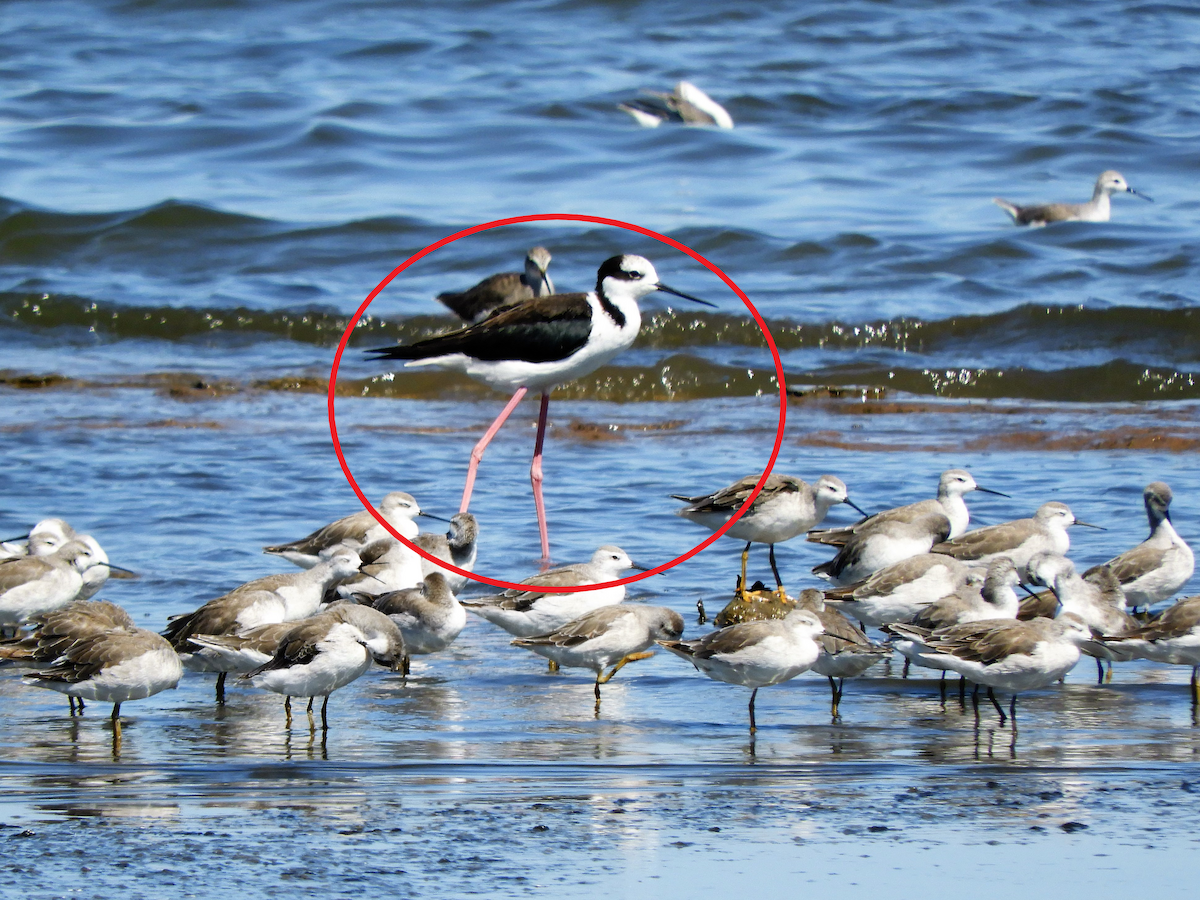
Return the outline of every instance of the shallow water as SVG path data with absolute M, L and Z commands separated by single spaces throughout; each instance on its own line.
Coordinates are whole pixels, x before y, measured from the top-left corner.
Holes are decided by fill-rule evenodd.
M 1100 563 L 1145 537 L 1141 487 L 1158 478 L 1175 488 L 1174 523 L 1190 542 L 1199 538 L 1196 119 L 1198 17 L 1190 7 L 1104 0 L 1080 9 L 1023 0 L 998 4 L 765 3 L 753 7 L 574 1 L 406 5 L 315 0 L 294 4 L 9 2 L 0 38 L 0 449 L 8 476 L 0 518 L 4 537 L 54 514 L 97 536 L 114 561 L 143 573 L 104 590 L 150 628 L 280 564 L 259 551 L 357 508 L 331 447 L 325 395 L 336 343 L 367 292 L 420 248 L 479 222 L 523 214 L 574 212 L 634 222 L 690 245 L 728 273 L 768 322 L 791 391 L 779 470 L 844 477 L 856 502 L 873 510 L 931 496 L 940 470 L 959 465 L 1013 498 L 973 497 L 976 524 L 1019 518 L 1053 497 L 1109 532 L 1073 531 L 1078 565 Z M 212 680 L 188 675 L 177 690 L 129 705 L 119 748 L 100 705 L 73 721 L 60 697 L 5 678 L 0 838 L 20 849 L 0 872 L 2 890 L 25 896 L 207 894 L 235 882 L 248 896 L 340 896 L 374 890 L 508 896 L 586 884 L 629 896 L 752 890 L 771 898 L 808 886 L 851 896 L 969 888 L 977 896 L 1131 887 L 1169 897 L 1190 889 L 1199 737 L 1182 670 L 1132 663 L 1101 688 L 1087 660 L 1058 688 L 1023 697 L 1016 734 L 924 678 L 881 667 L 847 686 L 840 723 L 829 722 L 827 683 L 812 674 L 760 693 L 756 742 L 746 734 L 746 691 L 709 682 L 672 657 L 634 664 L 608 685 L 597 717 L 587 674 L 548 675 L 541 661 L 474 619 L 450 653 L 419 662 L 408 683 L 378 671 L 333 696 L 328 734 L 284 725 L 278 698 L 235 685 L 224 710 L 212 704 Z M 712 272 L 652 239 L 603 226 L 553 223 L 502 227 L 451 244 L 405 271 L 369 309 L 340 365 L 335 412 L 346 460 L 368 497 L 403 488 L 436 513 L 455 511 L 469 450 L 501 399 L 458 377 L 391 375 L 358 351 L 450 327 L 433 295 L 516 265 L 530 244 L 549 245 L 561 289 L 589 288 L 599 261 L 618 251 L 646 253 L 667 283 L 718 303 L 714 314 L 649 298 L 640 342 L 609 366 L 555 393 L 545 469 L 555 559 L 580 560 L 609 540 L 650 566 L 687 552 L 706 534 L 676 517 L 669 494 L 710 491 L 765 464 L 779 421 L 779 387 L 765 340 L 739 299 Z M 534 408 L 527 402 L 488 451 L 472 508 L 483 524 L 479 571 L 509 581 L 531 573 L 539 551 L 527 477 Z M 1114 167 L 1157 202 L 1116 197 L 1112 223 L 1018 231 L 989 200 L 1084 200 L 1100 170 Z M 684 613 L 693 635 L 697 600 L 715 613 L 731 590 L 741 546 L 726 540 L 631 592 Z M 638 129 L 614 104 L 689 77 L 731 110 L 735 130 Z M 805 587 L 822 553 L 794 542 L 778 549 L 789 587 Z M 770 572 L 756 550 L 752 577 Z

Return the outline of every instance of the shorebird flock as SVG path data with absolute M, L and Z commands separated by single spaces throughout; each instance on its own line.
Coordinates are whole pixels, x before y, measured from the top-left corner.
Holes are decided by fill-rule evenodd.
M 1145 487 L 1144 498 L 1150 533 L 1146 541 L 1079 575 L 1069 557 L 1069 528 L 1082 524 L 1061 501 L 1045 502 L 1031 517 L 971 530 L 964 494 L 982 489 L 966 471 L 943 472 L 936 498 L 875 513 L 843 528 L 818 528 L 831 506 L 850 502 L 845 482 L 827 474 L 810 484 L 794 476 L 772 475 L 727 537 L 770 546 L 805 534 L 812 544 L 836 549 L 835 559 L 812 568 L 812 586 L 790 596 L 772 555 L 773 590 L 743 574 L 731 573 L 730 599 L 707 631 L 689 639 L 679 610 L 627 601 L 621 575 L 636 565 L 620 547 L 603 544 L 587 561 L 533 574 L 517 589 L 460 600 L 471 580 L 446 566 L 472 572 L 481 534 L 473 514 L 456 513 L 445 533 L 419 533 L 414 520 L 427 515 L 409 493 L 392 492 L 377 507 L 387 523 L 411 543 L 396 540 L 370 513 L 356 512 L 292 542 L 263 548 L 298 568 L 248 581 L 190 611 L 172 615 L 161 635 L 138 627 L 117 604 L 93 598 L 114 570 L 97 541 L 55 518 L 37 522 L 26 535 L 0 545 L 0 618 L 9 634 L 0 640 L 0 657 L 29 685 L 68 694 L 70 716 L 83 713 L 85 700 L 111 703 L 114 741 L 120 740 L 120 705 L 176 686 L 185 671 L 216 676 L 215 701 L 225 703 L 227 680 L 283 695 L 286 727 L 292 725 L 291 698 L 321 698 L 321 728 L 328 729 L 328 696 L 380 664 L 404 678 L 414 656 L 443 652 L 459 637 L 471 614 L 513 635 L 512 645 L 549 659 L 551 669 L 580 668 L 594 672 L 595 712 L 600 713 L 601 687 L 623 668 L 663 647 L 714 680 L 749 688 L 749 730 L 754 731 L 757 691 L 813 670 L 830 681 L 832 716 L 839 717 L 844 683 L 899 653 L 909 664 L 939 672 L 944 701 L 946 673 L 960 674 L 959 691 L 984 689 L 1004 724 L 1016 714 L 1016 695 L 1058 682 L 1086 655 L 1096 659 L 1101 684 L 1111 677 L 1112 663 L 1138 659 L 1192 667 L 1191 700 L 1200 704 L 1200 597 L 1187 597 L 1161 609 L 1194 574 L 1193 553 L 1171 524 L 1171 488 L 1159 481 Z M 678 515 L 713 530 L 740 510 L 750 477 L 706 496 L 686 496 Z M 995 692 L 1012 695 L 1006 712 Z
M 114 739 L 120 735 L 120 705 L 175 686 L 185 670 L 216 674 L 216 701 L 224 704 L 227 676 L 282 695 L 289 727 L 292 697 L 322 698 L 321 727 L 328 729 L 328 696 L 380 663 L 408 675 L 412 656 L 444 651 L 460 635 L 469 611 L 515 636 L 514 644 L 561 666 L 594 670 L 597 714 L 603 686 L 622 668 L 662 646 L 714 680 L 750 687 L 749 718 L 754 733 L 756 692 L 812 669 L 828 678 L 836 718 L 846 678 L 857 677 L 898 651 L 910 664 L 957 674 L 987 691 L 1003 722 L 1016 714 L 1016 695 L 1060 680 L 1085 654 L 1096 657 L 1100 681 L 1111 676 L 1111 663 L 1138 658 L 1192 667 L 1192 701 L 1200 704 L 1200 596 L 1153 613 L 1193 576 L 1193 555 L 1170 521 L 1171 489 L 1157 481 L 1144 490 L 1151 534 L 1143 544 L 1079 575 L 1068 557 L 1070 526 L 1083 525 L 1063 502 L 1045 502 L 1031 517 L 971 531 L 965 495 L 973 490 L 995 494 L 962 469 L 942 473 L 935 498 L 869 515 L 850 500 L 846 482 L 827 474 L 812 482 L 773 472 L 750 501 L 761 475 L 750 475 L 710 493 L 678 494 L 680 517 L 714 531 L 733 521 L 725 536 L 746 543 L 731 600 L 715 619 L 717 630 L 686 641 L 680 613 L 665 607 L 626 605 L 622 573 L 635 566 L 622 548 L 602 544 L 589 561 L 552 569 L 541 466 L 552 388 L 592 372 L 632 345 L 641 327 L 640 299 L 659 290 L 708 307 L 716 305 L 663 284 L 649 259 L 618 255 L 602 263 L 590 292 L 557 293 L 547 271 L 552 254 L 538 245 L 526 255 L 524 271 L 494 274 L 466 290 L 436 297 L 467 325 L 412 344 L 367 351 L 375 359 L 462 372 L 512 397 L 470 453 L 460 508 L 445 533 L 421 533 L 415 519 L 431 516 L 405 491 L 388 493 L 377 510 L 391 531 L 366 510 L 337 520 L 300 539 L 263 548 L 301 569 L 259 577 L 170 620 L 161 635 L 137 627 L 119 606 L 92 598 L 112 575 L 133 575 L 110 562 L 98 542 L 59 519 L 43 519 L 22 536 L 0 545 L 0 659 L 21 667 L 24 683 L 68 694 L 70 714 L 82 713 L 85 700 L 111 702 Z M 542 551 L 542 570 L 516 589 L 459 602 L 475 563 L 480 525 L 468 508 L 485 448 L 531 388 L 541 393 L 541 403 L 530 475 Z M 640 123 L 734 127 L 729 113 L 695 86 L 682 80 L 671 94 L 656 93 L 620 106 Z M 1017 224 L 1042 225 L 1060 220 L 1107 221 L 1114 192 L 1137 193 L 1115 171 L 1105 171 L 1088 203 L 1020 206 L 996 198 Z M 811 571 L 825 586 L 787 594 L 774 546 L 802 535 L 835 553 Z M 775 590 L 747 577 L 752 544 L 766 544 Z M 831 507 L 846 503 L 864 517 L 847 527 L 818 529 Z M 1015 589 L 1026 585 L 1045 589 L 1020 602 Z M 1013 695 L 1006 715 L 994 691 Z

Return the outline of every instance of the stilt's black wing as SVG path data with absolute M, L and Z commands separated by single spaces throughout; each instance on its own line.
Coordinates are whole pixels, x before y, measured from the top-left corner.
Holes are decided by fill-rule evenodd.
M 375 358 L 415 360 L 460 353 L 476 359 L 492 361 L 510 359 L 531 362 L 550 362 L 564 359 L 581 348 L 588 340 L 591 330 L 591 308 L 584 292 L 536 298 L 499 310 L 483 321 L 459 330 L 409 345 L 368 350 Z

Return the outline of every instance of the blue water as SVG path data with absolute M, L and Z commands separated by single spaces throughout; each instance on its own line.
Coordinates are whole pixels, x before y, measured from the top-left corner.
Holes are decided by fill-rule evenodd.
M 5 3 L 0 21 L 0 368 L 1 537 L 54 514 L 97 536 L 113 560 L 143 574 L 104 591 L 151 628 L 279 565 L 259 551 L 357 508 L 331 447 L 324 386 L 345 319 L 382 278 L 425 245 L 485 220 L 551 211 L 610 217 L 671 235 L 723 267 L 777 330 L 788 382 L 869 386 L 871 395 L 792 402 L 778 468 L 808 478 L 837 473 L 860 505 L 874 510 L 931 496 L 941 469 L 960 465 L 1011 497 L 972 500 L 977 525 L 1017 518 L 1054 498 L 1110 530 L 1072 534 L 1079 567 L 1102 562 L 1145 537 L 1141 487 L 1160 478 L 1175 488 L 1174 523 L 1188 541 L 1199 541 L 1197 290 L 1199 15 L 1191 6 L 1125 2 L 968 4 L 567 2 L 380 4 L 316 0 L 299 3 Z M 630 665 L 608 687 L 597 719 L 587 674 L 558 675 L 475 620 L 450 652 L 419 662 L 408 684 L 378 672 L 333 696 L 329 736 L 285 730 L 277 698 L 237 685 L 220 711 L 204 677 L 129 707 L 119 756 L 99 707 L 74 722 L 60 699 L 6 676 L 2 823 L 29 832 L 0 889 L 31 897 L 111 890 L 154 897 L 175 879 L 204 894 L 238 880 L 250 896 L 396 890 L 517 896 L 588 881 L 633 897 L 687 884 L 742 891 L 734 872 L 758 879 L 764 897 L 807 883 L 874 897 L 890 877 L 925 890 L 972 883 L 1004 856 L 996 881 L 1040 897 L 1096 880 L 1182 894 L 1195 826 L 1196 726 L 1181 668 L 1122 665 L 1108 688 L 1083 664 L 1062 688 L 1029 695 L 1018 736 L 938 698 L 934 681 L 881 668 L 847 688 L 842 722 L 829 724 L 826 682 L 812 675 L 761 693 L 753 753 L 745 729 L 745 691 L 705 680 L 672 657 Z M 470 447 L 502 401 L 461 381 L 367 383 L 384 371 L 357 350 L 451 325 L 432 296 L 518 265 L 530 244 L 547 244 L 561 288 L 589 288 L 600 260 L 623 250 L 649 255 L 667 283 L 718 303 L 710 319 L 652 297 L 644 340 L 592 380 L 560 391 L 552 406 L 545 483 L 556 560 L 580 560 L 610 540 L 649 566 L 685 553 L 704 533 L 677 518 L 669 494 L 710 491 L 765 464 L 780 414 L 770 357 L 734 293 L 687 256 L 620 229 L 556 224 L 505 227 L 459 241 L 411 267 L 371 307 L 372 324 L 345 357 L 336 409 L 347 460 L 368 497 L 406 489 L 436 513 L 455 511 Z M 532 573 L 539 550 L 527 480 L 534 407 L 526 403 L 487 453 L 473 507 L 483 527 L 479 571 L 508 580 Z M 1155 200 L 1115 197 L 1112 223 L 1018 231 L 990 200 L 1083 200 L 1108 167 Z M 693 617 L 697 599 L 715 612 L 731 590 L 741 546 L 727 541 L 632 591 Z M 729 108 L 736 129 L 638 128 L 615 104 L 687 77 Z M 794 542 L 778 549 L 788 587 L 806 587 L 822 552 Z M 941 799 L 909 808 L 895 797 L 913 786 Z M 537 803 L 558 805 L 550 832 L 539 832 Z M 1022 803 L 999 813 L 997 790 Z M 770 573 L 756 550 L 752 577 Z

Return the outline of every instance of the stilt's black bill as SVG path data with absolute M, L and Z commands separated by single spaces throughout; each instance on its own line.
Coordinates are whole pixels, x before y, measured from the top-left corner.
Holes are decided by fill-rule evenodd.
M 663 291 L 700 304 L 714 308 L 720 308 L 715 304 L 710 302 L 687 294 L 669 287 L 659 282 L 655 290 Z

